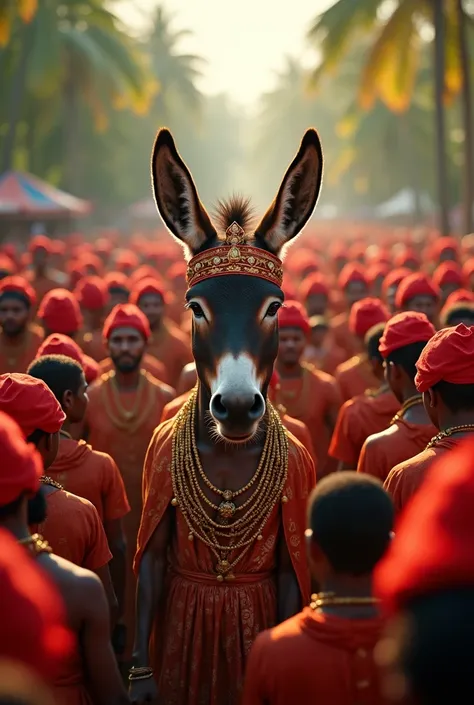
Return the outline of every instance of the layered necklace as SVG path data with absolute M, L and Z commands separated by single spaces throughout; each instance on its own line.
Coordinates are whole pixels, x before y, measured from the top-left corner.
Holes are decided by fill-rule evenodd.
M 171 475 L 174 497 L 171 504 L 180 508 L 188 527 L 190 542 L 195 537 L 207 545 L 217 560 L 215 568 L 218 581 L 234 579 L 233 570 L 255 542 L 263 539 L 263 529 L 278 501 L 287 502 L 288 498 L 282 494 L 287 479 L 288 467 L 288 437 L 278 413 L 269 402 L 267 403 L 266 424 L 266 438 L 257 470 L 249 482 L 235 490 L 222 490 L 214 485 L 204 472 L 197 447 L 195 431 L 197 400 L 197 386 L 175 419 L 172 446 Z M 234 500 L 252 488 L 250 497 L 238 506 Z M 200 481 L 216 496 L 216 501 L 211 501 L 202 489 Z M 209 510 L 220 520 L 216 522 L 209 514 Z
M 405 401 L 400 409 L 391 420 L 390 425 L 392 425 L 403 418 L 406 412 L 411 408 L 415 406 L 423 403 L 422 394 L 418 394 L 411 397 Z
M 156 401 L 156 394 L 154 385 L 148 384 L 148 373 L 142 369 L 140 375 L 133 407 L 130 409 L 125 408 L 121 401 L 119 388 L 117 383 L 115 371 L 110 372 L 102 384 L 102 396 L 105 409 L 108 416 L 115 427 L 131 434 L 135 433 L 149 418 Z
M 474 432 L 474 424 L 466 424 L 452 427 L 442 431 L 432 438 L 426 447 L 426 451 L 427 450 L 435 446 L 442 440 L 451 436 L 455 434 L 463 433 Z

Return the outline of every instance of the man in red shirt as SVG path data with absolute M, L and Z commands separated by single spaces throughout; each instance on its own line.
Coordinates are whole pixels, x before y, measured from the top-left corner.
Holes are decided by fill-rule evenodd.
M 27 280 L 18 276 L 4 278 L 0 283 L 0 374 L 11 372 L 24 373 L 30 363 L 34 358 L 43 338 L 43 332 L 40 327 L 32 323 L 32 311 L 36 301 L 35 292 Z
M 416 272 L 404 278 L 398 287 L 395 299 L 396 306 L 398 311 L 406 311 L 410 310 L 424 313 L 431 322 L 436 325 L 438 316 L 440 300 L 440 292 L 427 275 L 421 272 Z
M 383 624 L 372 590 L 372 571 L 389 546 L 394 516 L 391 500 L 376 479 L 345 472 L 331 475 L 320 482 L 310 498 L 308 515 L 310 528 L 306 532 L 313 577 L 321 589 L 303 611 L 274 628 L 261 633 L 254 642 L 247 666 L 243 705 L 354 705 L 357 701 L 371 705 L 383 705 L 378 673 L 372 654 L 380 637 Z

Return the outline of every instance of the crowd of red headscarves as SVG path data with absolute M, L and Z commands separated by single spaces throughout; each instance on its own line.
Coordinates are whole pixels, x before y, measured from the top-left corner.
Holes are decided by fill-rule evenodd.
M 332 232 L 306 233 L 285 259 L 284 288 L 286 303 L 280 314 L 280 326 L 302 328 L 308 339 L 304 361 L 333 378 L 342 402 L 350 401 L 378 384 L 367 365 L 364 340 L 371 329 L 400 312 L 423 313 L 423 319 L 408 318 L 392 335 L 399 335 L 395 348 L 423 338 L 423 326 L 429 326 L 429 331 L 459 324 L 474 325 L 474 234 L 458 239 L 427 231 L 421 235 L 408 230 L 384 231 L 376 242 L 370 230 L 347 241 L 333 241 Z M 189 337 L 191 323 L 183 308 L 186 266 L 180 248 L 167 237 L 151 240 L 138 236 L 129 238 L 125 247 L 116 232 L 104 232 L 93 243 L 76 234 L 58 240 L 39 235 L 29 241 L 24 251 L 10 243 L 0 246 L 0 294 L 15 290 L 28 300 L 32 310 L 28 345 L 17 351 L 0 350 L 0 373 L 25 372 L 30 362 L 41 354 L 62 353 L 81 363 L 90 384 L 107 368 L 107 351 L 102 339 L 113 316 L 120 316 L 125 304 L 136 306 L 144 293 L 158 293 L 162 298 L 170 324 Z M 393 612 L 407 599 L 434 587 L 472 584 L 474 560 L 472 542 L 465 539 L 474 529 L 474 513 L 468 504 L 473 481 L 471 448 L 457 450 L 456 464 L 446 473 L 446 460 L 404 517 L 395 546 L 380 571 L 380 592 Z M 5 531 L 0 534 L 0 657 L 20 662 L 43 681 L 54 679 L 60 661 L 71 647 L 71 638 L 64 624 L 64 615 L 54 589 L 11 537 Z M 9 453 L 19 472 L 29 473 L 37 459 L 18 431 L 1 416 L 2 462 L 9 463 Z M 386 421 L 357 441 L 355 453 L 334 434 L 326 455 L 356 469 L 359 453 L 367 435 L 387 427 Z M 173 371 L 159 359 L 154 363 L 166 383 L 178 388 L 183 365 Z M 470 370 L 464 368 L 462 384 L 474 384 L 474 362 Z M 454 357 L 443 364 L 457 365 Z M 342 405 L 336 427 L 341 426 Z M 413 320 L 418 331 L 413 338 Z M 143 330 L 149 335 L 146 321 Z

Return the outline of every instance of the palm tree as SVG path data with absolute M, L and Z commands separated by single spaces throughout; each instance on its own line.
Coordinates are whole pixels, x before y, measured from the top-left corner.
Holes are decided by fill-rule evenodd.
M 468 17 L 462 0 L 456 0 L 456 16 L 458 33 L 459 60 L 461 65 L 462 81 L 462 104 L 464 131 L 464 148 L 465 152 L 464 169 L 464 219 L 463 228 L 465 233 L 471 233 L 474 229 L 473 215 L 474 197 L 474 142 L 471 85 L 470 61 L 468 35 Z
M 443 107 L 443 101 L 459 91 L 462 83 L 457 52 L 444 52 L 445 40 L 445 16 L 443 0 L 398 0 L 392 12 L 386 17 L 387 3 L 383 0 L 337 0 L 331 7 L 317 18 L 309 33 L 309 40 L 320 47 L 323 57 L 312 81 L 317 81 L 320 76 L 334 68 L 346 53 L 356 38 L 362 34 L 375 34 L 359 84 L 359 99 L 362 106 L 367 109 L 379 98 L 393 111 L 402 112 L 408 108 L 412 97 L 422 49 L 424 44 L 423 31 L 428 24 L 435 29 L 434 91 L 437 117 L 436 150 L 438 157 L 438 196 L 441 229 L 445 234 L 449 229 L 449 225 L 446 182 L 447 172 Z M 470 124 L 465 126 L 466 134 L 471 128 Z M 445 0 L 452 5 L 453 0 Z
M 37 0 L 4 0 L 0 5 L 0 47 L 5 47 L 10 38 L 13 26 L 19 20 L 26 24 L 32 21 L 37 9 Z

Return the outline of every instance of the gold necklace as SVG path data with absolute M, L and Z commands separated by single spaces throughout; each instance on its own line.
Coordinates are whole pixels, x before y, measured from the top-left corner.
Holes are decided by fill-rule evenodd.
M 106 413 L 114 426 L 131 434 L 135 433 L 149 417 L 156 400 L 156 388 L 151 384 L 146 384 L 149 380 L 148 374 L 143 368 L 140 372 L 139 383 L 136 392 L 136 399 L 132 410 L 125 409 L 120 399 L 120 395 L 114 371 L 108 374 L 103 380 L 101 392 Z M 110 398 L 110 391 L 113 398 L 113 404 Z M 147 393 L 149 399 L 143 399 Z M 116 414 L 112 406 L 115 406 L 117 412 Z
M 50 477 L 48 476 L 41 476 L 39 482 L 40 480 L 40 483 L 45 485 L 54 487 L 59 490 L 63 490 L 64 489 L 62 485 Z
M 380 603 L 378 599 L 372 596 L 360 596 L 354 597 L 348 596 L 338 597 L 334 592 L 320 592 L 322 593 L 312 594 L 310 606 L 313 610 L 326 606 L 350 605 L 354 606 L 373 605 Z
M 400 409 L 391 420 L 390 425 L 392 425 L 403 418 L 406 412 L 411 408 L 415 406 L 423 403 L 422 394 L 418 394 L 411 397 L 405 401 Z
M 46 542 L 40 534 L 35 533 L 27 538 L 19 540 L 19 544 L 23 545 L 29 549 L 35 556 L 44 553 L 52 553 L 52 550 L 47 541 Z
M 288 440 L 286 431 L 276 410 L 268 402 L 266 418 L 267 423 L 266 438 L 258 468 L 251 481 L 231 495 L 231 500 L 251 487 L 256 486 L 250 498 L 238 508 L 228 499 L 230 490 L 221 490 L 211 483 L 205 475 L 198 453 L 195 435 L 197 392 L 196 387 L 174 420 L 171 468 L 171 477 L 174 495 L 171 504 L 181 510 L 189 530 L 188 540 L 200 539 L 211 551 L 217 560 L 215 568 L 218 581 L 234 579 L 233 570 L 254 543 L 263 539 L 262 531 L 278 501 L 287 502 L 288 498 L 283 493 L 288 471 Z M 199 478 L 216 494 L 225 499 L 219 506 L 207 499 L 200 485 Z M 211 506 L 226 523 L 218 523 L 209 514 L 205 506 Z M 238 519 L 233 517 L 239 511 Z
M 427 450 L 437 445 L 439 441 L 443 440 L 443 439 L 455 434 L 467 432 L 474 432 L 474 424 L 466 424 L 452 427 L 442 431 L 432 438 L 426 447 L 426 451 Z

